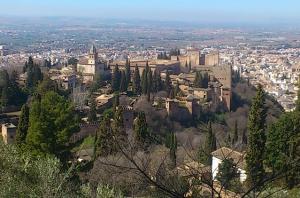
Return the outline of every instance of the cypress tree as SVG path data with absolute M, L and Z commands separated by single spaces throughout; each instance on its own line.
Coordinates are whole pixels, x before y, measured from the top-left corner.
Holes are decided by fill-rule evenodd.
M 109 155 L 114 154 L 116 151 L 115 143 L 113 137 L 113 133 L 112 131 L 110 118 L 106 117 L 104 117 L 100 124 L 100 126 L 97 132 L 97 135 L 96 152 L 95 156 L 98 157 L 98 156 L 105 157 Z
M 178 96 L 179 92 L 180 93 L 179 83 L 178 80 L 174 89 L 174 95 L 175 97 Z
M 177 143 L 177 139 L 175 133 L 172 133 L 170 137 L 170 149 L 169 147 L 170 151 L 171 167 L 174 168 L 176 167 L 176 159 Z
M 29 125 L 29 108 L 26 104 L 22 106 L 21 113 L 20 117 L 16 134 L 16 143 L 19 145 L 21 145 L 25 143 L 26 142 L 26 138 Z
M 118 105 L 119 107 L 119 94 L 115 94 L 114 102 L 113 104 L 113 108 L 114 114 L 117 110 Z
M 139 95 L 141 92 L 141 82 L 139 70 L 137 64 L 135 67 L 134 75 L 133 86 L 133 90 L 136 95 Z
M 216 150 L 217 147 L 216 142 L 216 138 L 212 130 L 212 125 L 210 121 L 208 124 L 208 131 L 205 142 L 204 148 L 201 148 L 200 146 L 199 155 L 200 161 L 205 164 L 210 165 L 211 165 L 212 161 L 212 158 L 211 153 Z
M 121 72 L 119 71 L 119 67 L 117 63 L 116 65 L 113 72 L 112 79 L 112 88 L 114 92 L 119 91 L 120 86 L 120 82 Z
M 130 62 L 127 58 L 126 60 L 126 64 L 125 68 L 126 66 L 125 70 L 126 82 L 126 87 L 127 89 L 129 85 L 131 80 L 131 73 L 130 66 Z
M 171 88 L 171 90 L 169 94 L 169 98 L 172 99 L 176 98 L 175 97 L 175 92 L 173 88 Z
M 148 132 L 148 128 L 146 120 L 146 117 L 144 112 L 139 112 L 137 118 L 135 119 L 134 126 L 134 138 L 137 145 L 143 146 L 146 142 L 147 139 L 149 135 Z
M 1 106 L 3 107 L 7 107 L 9 102 L 9 98 L 8 87 L 6 86 L 2 88 L 1 99 Z
M 265 105 L 265 94 L 261 85 L 259 85 L 258 88 L 257 93 L 255 97 L 252 102 L 251 109 L 249 114 L 248 129 L 248 134 L 249 132 L 246 160 L 247 165 L 246 170 L 248 174 L 247 180 L 251 186 L 256 185 L 263 180 L 264 174 L 264 169 L 263 164 L 265 147 L 266 137 L 265 133 L 266 115 L 267 111 Z
M 234 131 L 232 141 L 232 145 L 236 143 L 237 141 L 238 143 L 238 124 L 236 119 L 234 126 Z
M 147 94 L 147 88 L 148 86 L 147 83 L 148 85 L 147 81 L 148 83 L 147 77 L 147 73 L 145 69 L 144 68 L 142 75 L 141 88 L 142 86 L 142 92 L 144 95 Z
M 124 92 L 127 91 L 127 85 L 126 87 L 127 84 L 126 79 L 126 75 L 124 71 L 121 72 L 120 89 L 119 87 L 120 92 Z
M 27 76 L 26 83 L 26 87 L 30 89 L 34 88 L 42 79 L 43 78 L 40 67 L 39 65 L 35 64 L 31 56 L 30 56 L 27 63 L 25 67 L 26 67 Z
M 89 122 L 93 122 L 97 121 L 97 115 L 96 104 L 94 99 L 91 99 L 90 102 L 90 108 L 88 116 L 88 120 Z
M 168 70 L 166 73 L 165 85 L 165 89 L 167 92 L 169 94 L 172 88 L 170 76 Z
M 147 76 L 147 95 L 150 95 L 151 91 L 152 93 L 153 87 L 153 81 L 152 72 L 153 71 L 149 70 Z
M 299 78 L 298 86 L 299 90 L 298 88 L 297 94 L 298 100 L 296 102 L 296 111 L 300 112 L 300 80 Z
M 124 146 L 125 142 L 126 144 L 127 136 L 126 131 L 123 119 L 123 110 L 121 108 L 117 108 L 117 110 L 114 116 L 113 129 L 113 134 L 115 138 L 116 142 L 116 147 Z

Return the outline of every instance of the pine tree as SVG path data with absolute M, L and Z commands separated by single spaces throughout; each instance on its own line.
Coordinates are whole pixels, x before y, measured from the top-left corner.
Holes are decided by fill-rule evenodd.
M 278 120 L 269 127 L 267 139 L 266 150 L 265 155 L 266 161 L 265 159 L 266 164 L 272 171 L 274 175 L 279 174 L 284 174 L 286 183 L 289 188 L 293 188 L 300 180 L 298 161 L 297 162 L 299 154 L 297 150 L 294 145 L 299 143 L 299 139 L 297 137 L 299 134 L 298 126 L 299 128 L 299 117 L 298 112 L 294 112 L 286 113 L 281 116 Z
M 139 70 L 137 65 L 136 65 L 134 73 L 133 86 L 133 90 L 136 95 L 139 95 L 141 92 L 141 82 Z
M 26 104 L 22 106 L 21 113 L 20 117 L 16 134 L 16 143 L 19 145 L 25 144 L 26 140 L 27 133 L 29 125 L 29 108 Z
M 74 110 L 72 104 L 67 100 L 63 97 L 54 92 L 49 92 L 39 100 L 35 100 L 32 104 L 30 108 L 29 119 L 29 124 L 28 133 L 26 137 L 26 143 L 29 149 L 36 155 L 55 155 L 60 158 L 63 157 L 67 149 L 67 143 L 69 143 L 70 138 L 72 134 L 79 131 L 78 122 L 77 118 L 74 115 Z
M 252 102 L 251 109 L 249 114 L 248 129 L 249 136 L 248 139 L 248 143 L 246 159 L 247 166 L 246 168 L 248 175 L 247 179 L 250 185 L 256 185 L 263 180 L 264 174 L 264 169 L 263 165 L 265 146 L 266 138 L 265 131 L 266 119 L 265 94 L 261 85 L 259 85 L 256 95 Z

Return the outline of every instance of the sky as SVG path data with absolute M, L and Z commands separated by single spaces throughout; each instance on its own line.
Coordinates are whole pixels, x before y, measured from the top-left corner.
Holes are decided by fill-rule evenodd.
M 51 16 L 86 17 L 94 17 L 106 19 L 137 19 L 148 20 L 171 21 L 204 22 L 292 22 L 296 22 L 300 20 L 300 0 L 0 0 L 0 16 L 32 16 L 36 17 Z

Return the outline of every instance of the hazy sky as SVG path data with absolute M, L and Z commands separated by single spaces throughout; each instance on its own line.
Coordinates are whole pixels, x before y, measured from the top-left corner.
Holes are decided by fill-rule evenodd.
M 300 0 L 0 0 L 0 15 L 23 16 L 67 16 L 90 17 L 110 18 L 133 19 L 168 20 L 180 21 L 203 22 L 274 22 L 288 22 L 300 20 Z

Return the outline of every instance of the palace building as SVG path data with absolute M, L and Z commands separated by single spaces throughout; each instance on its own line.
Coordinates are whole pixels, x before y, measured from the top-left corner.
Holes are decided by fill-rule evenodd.
M 81 74 L 83 78 L 84 83 L 91 82 L 94 80 L 94 76 L 98 73 L 104 72 L 106 67 L 104 63 L 101 63 L 100 59 L 99 61 L 97 50 L 95 46 L 93 44 L 87 56 L 87 57 L 80 58 L 80 59 L 77 65 L 77 72 Z

